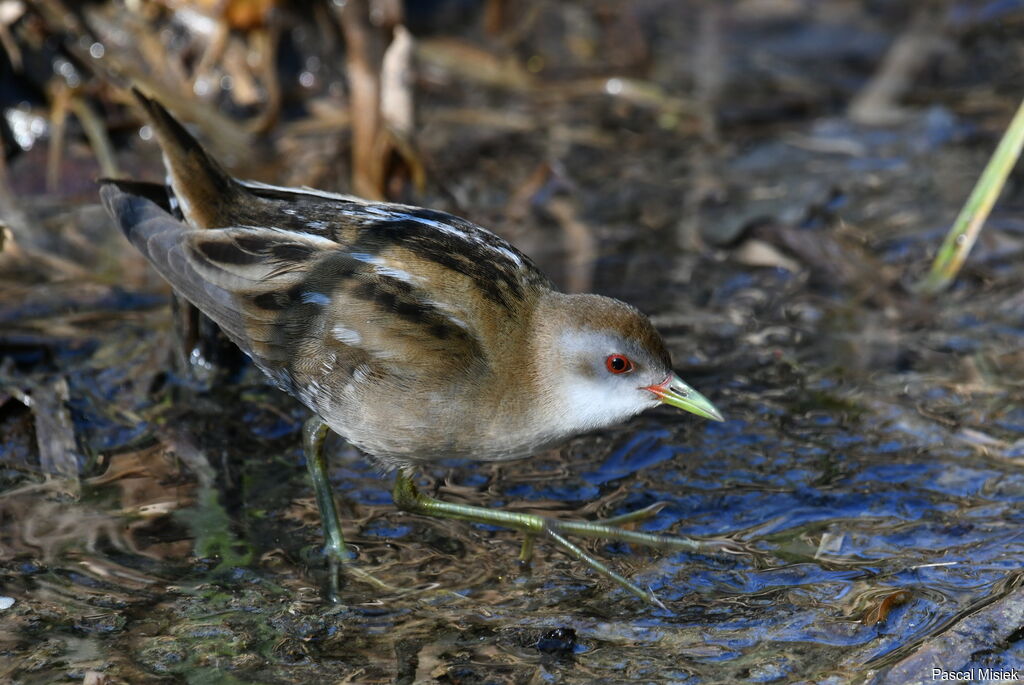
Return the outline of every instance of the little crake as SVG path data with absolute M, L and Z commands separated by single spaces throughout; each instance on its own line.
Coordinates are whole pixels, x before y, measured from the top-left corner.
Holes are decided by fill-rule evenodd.
M 162 106 L 136 92 L 163 150 L 170 187 L 106 180 L 101 190 L 102 200 L 125 234 L 177 292 L 212 319 L 283 390 L 295 396 L 314 413 L 303 434 L 333 563 L 340 564 L 344 549 L 321 449 L 327 430 L 333 430 L 396 475 L 395 503 L 411 511 L 512 527 L 546 539 L 649 602 L 656 599 L 565 539 L 564 534 L 624 540 L 650 545 L 694 549 L 698 542 L 621 530 L 622 520 L 576 523 L 441 502 L 417 492 L 410 473 L 417 464 L 455 457 L 481 461 L 524 458 L 584 431 L 615 424 L 662 402 L 710 419 L 722 420 L 713 405 L 674 374 L 662 339 L 645 316 L 628 304 L 598 295 L 560 294 L 526 256 L 495 234 L 447 213 L 403 205 L 367 202 L 357 198 L 301 188 L 283 188 L 236 180 L 227 174 Z

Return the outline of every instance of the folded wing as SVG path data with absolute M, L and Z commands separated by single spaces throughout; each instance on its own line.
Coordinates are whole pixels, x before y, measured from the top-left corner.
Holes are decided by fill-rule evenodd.
M 328 374 L 337 385 L 339 375 L 366 379 L 376 374 L 415 383 L 435 376 L 449 383 L 468 377 L 480 377 L 485 359 L 471 324 L 428 291 L 429 283 L 390 263 L 386 255 L 355 252 L 316 234 L 262 227 L 238 226 L 205 230 L 190 229 L 151 200 L 116 182 L 106 182 L 100 195 L 128 238 L 181 295 L 210 317 L 279 384 L 300 390 L 304 384 L 323 382 Z

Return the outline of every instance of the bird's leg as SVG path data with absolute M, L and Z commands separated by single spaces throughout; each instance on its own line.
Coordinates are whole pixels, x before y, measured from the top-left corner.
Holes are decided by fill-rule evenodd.
M 347 570 L 347 575 L 385 591 L 396 592 L 401 590 L 375 577 L 371 574 L 355 566 L 350 565 L 344 568 L 347 552 L 340 521 L 327 471 L 326 457 L 323 446 L 330 429 L 319 416 L 314 415 L 304 423 L 302 434 L 308 469 L 312 480 L 325 538 L 325 555 L 328 559 L 329 571 L 329 600 L 334 603 L 340 602 L 339 593 Z
M 313 415 L 303 426 L 303 443 L 308 469 L 313 485 L 325 538 L 325 554 L 328 559 L 329 567 L 330 601 L 337 602 L 342 580 L 342 566 L 346 553 L 345 544 L 329 478 L 323 446 L 330 429 L 319 416 Z
M 420 493 L 409 473 L 400 471 L 397 475 L 392 495 L 397 506 L 406 511 L 505 527 L 523 531 L 527 536 L 520 553 L 520 562 L 532 552 L 532 539 L 538 535 L 547 538 L 566 553 L 645 601 L 662 606 L 654 594 L 637 586 L 565 538 L 565 534 L 633 543 L 651 547 L 693 551 L 707 550 L 710 545 L 695 539 L 657 535 L 620 529 L 614 526 L 651 515 L 656 509 L 652 506 L 633 513 L 599 522 L 574 522 L 521 513 L 444 502 Z
M 598 519 L 592 523 L 608 526 L 620 526 L 644 520 L 653 516 L 663 509 L 666 503 L 658 502 L 641 509 L 621 515 L 604 519 Z M 524 538 L 518 560 L 523 569 L 528 568 L 532 555 L 535 537 L 533 534 L 526 534 Z
M 526 533 L 524 537 L 518 560 L 520 564 L 524 569 L 528 569 L 532 556 L 535 538 L 535 535 L 531 533 Z

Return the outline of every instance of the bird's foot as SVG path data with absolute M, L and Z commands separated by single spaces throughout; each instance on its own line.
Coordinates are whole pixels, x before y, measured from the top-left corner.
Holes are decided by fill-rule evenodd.
M 346 580 L 350 579 L 370 585 L 381 591 L 404 595 L 410 590 L 397 587 L 350 563 L 351 555 L 345 543 L 339 517 L 327 471 L 326 459 L 323 447 L 330 428 L 315 414 L 303 425 L 303 441 L 308 469 L 314 488 L 325 537 L 324 554 L 328 563 L 327 599 L 332 603 L 340 603 L 340 594 Z M 446 597 L 462 600 L 461 596 L 454 593 L 445 593 Z
M 344 580 L 343 567 L 347 553 L 327 469 L 323 446 L 330 429 L 323 420 L 315 415 L 306 421 L 302 429 L 303 443 L 307 464 L 307 468 L 311 478 L 324 532 L 325 540 L 324 553 L 328 561 L 328 598 L 331 603 L 338 603 Z
M 650 547 L 698 552 L 735 552 L 746 551 L 726 540 L 704 541 L 690 538 L 658 535 L 628 530 L 619 527 L 654 515 L 662 507 L 659 503 L 624 515 L 592 522 L 560 520 L 536 515 L 445 502 L 420 493 L 410 475 L 400 471 L 394 484 L 393 497 L 396 505 L 405 511 L 504 527 L 523 531 L 526 536 L 520 551 L 519 562 L 526 565 L 532 555 L 534 540 L 539 537 L 546 539 L 567 554 L 641 599 L 658 607 L 665 607 L 651 590 L 642 588 L 616 572 L 569 540 L 567 535 L 632 543 Z

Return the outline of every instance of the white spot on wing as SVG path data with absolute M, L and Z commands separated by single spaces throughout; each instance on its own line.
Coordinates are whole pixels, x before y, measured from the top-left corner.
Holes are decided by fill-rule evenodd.
M 303 303 L 314 304 L 320 306 L 326 306 L 330 304 L 330 298 L 323 293 L 315 292 L 304 292 L 301 299 Z
M 335 353 L 330 353 L 323 356 L 320 361 L 320 370 L 323 375 L 326 375 L 331 373 L 336 362 L 337 357 Z
M 414 285 L 423 282 L 425 279 L 415 276 L 404 270 L 387 266 L 375 266 L 375 272 L 383 276 L 392 278 Z
M 517 266 L 521 267 L 523 263 L 520 257 L 512 251 L 504 247 L 491 245 L 490 247 L 501 254 L 505 256 Z
M 400 219 L 413 221 L 423 225 L 428 226 L 448 235 L 481 245 L 487 245 L 479 233 L 483 230 L 468 231 L 458 228 L 444 222 L 405 213 L 397 212 L 393 214 Z
M 390 265 L 387 259 L 379 256 L 366 253 L 354 252 L 349 255 L 357 260 L 374 266 L 374 271 L 381 276 L 392 278 L 413 285 L 419 285 L 427 280 L 420 276 L 415 275 L 403 269 Z
M 352 376 L 354 383 L 359 384 L 366 382 L 368 380 L 371 369 L 367 364 L 359 364 L 353 369 Z
M 468 324 L 460 317 L 465 316 L 465 312 L 460 308 L 451 305 L 447 303 L 434 300 L 428 300 L 424 303 L 433 307 L 443 315 L 453 324 L 467 332 L 472 332 Z
M 362 336 L 356 331 L 336 324 L 332 329 L 332 335 L 341 342 L 350 346 L 358 346 L 362 341 Z
M 457 227 L 444 222 L 402 212 L 387 212 L 395 218 L 412 221 L 432 228 L 442 233 L 474 244 L 499 255 L 510 261 L 517 267 L 523 267 L 523 260 L 513 251 L 500 245 L 496 245 L 484 239 L 484 236 L 491 236 L 499 240 L 503 240 L 489 231 L 471 224 L 467 228 Z
M 307 241 L 322 249 L 336 249 L 339 245 L 334 241 L 319 235 L 301 231 L 289 230 L 273 227 L 270 228 L 284 236 Z M 258 230 L 261 227 L 244 227 L 247 228 L 254 228 Z

